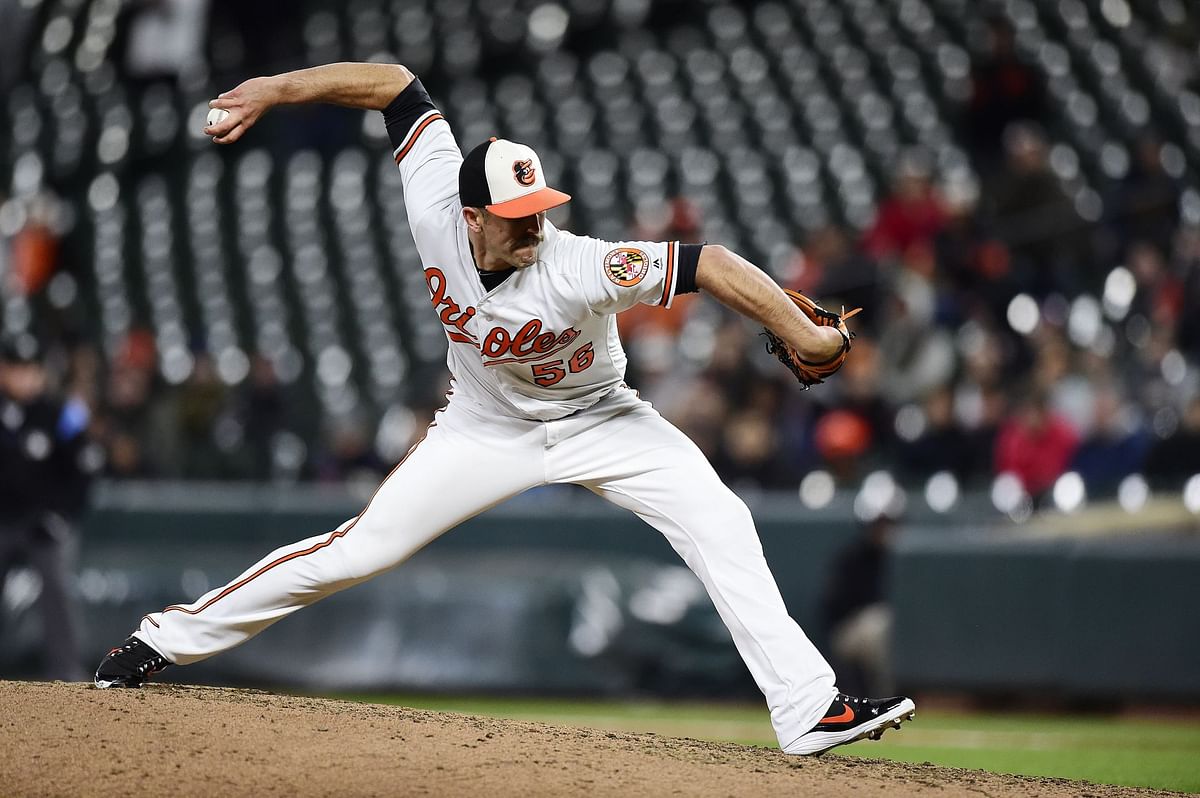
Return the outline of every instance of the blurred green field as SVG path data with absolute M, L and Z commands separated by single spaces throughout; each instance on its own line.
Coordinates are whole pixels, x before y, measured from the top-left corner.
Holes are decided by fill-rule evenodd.
M 971 714 L 921 710 L 919 705 L 917 719 L 898 731 L 889 731 L 880 742 L 862 742 L 838 749 L 841 754 L 989 770 L 998 772 L 1085 780 L 1100 783 L 1200 793 L 1200 720 L 1091 716 L 1046 716 L 1027 714 Z M 372 695 L 349 697 L 355 700 L 453 712 L 622 731 L 652 732 L 664 735 L 774 747 L 776 743 L 764 708 L 754 705 L 576 700 Z

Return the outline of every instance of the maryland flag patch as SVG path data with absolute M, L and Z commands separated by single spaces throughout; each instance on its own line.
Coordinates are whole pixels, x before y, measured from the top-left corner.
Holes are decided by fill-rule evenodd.
M 618 286 L 629 287 L 636 285 L 643 279 L 648 271 L 649 259 L 645 252 L 631 248 L 618 248 L 608 253 L 605 258 L 604 270 L 609 279 Z

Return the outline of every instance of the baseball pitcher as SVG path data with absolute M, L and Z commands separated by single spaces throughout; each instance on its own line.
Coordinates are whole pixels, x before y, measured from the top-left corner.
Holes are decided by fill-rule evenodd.
M 792 754 L 812 754 L 881 732 L 914 716 L 909 698 L 865 699 L 838 693 L 830 666 L 786 612 L 746 505 L 722 483 L 698 448 L 622 382 L 627 360 L 617 335 L 615 314 L 640 303 L 666 308 L 677 295 L 700 290 L 769 329 L 775 349 L 804 384 L 818 382 L 843 362 L 852 338 L 842 318 L 822 310 L 818 314 L 788 295 L 758 268 L 724 247 L 673 242 L 603 241 L 554 228 L 545 212 L 571 199 L 548 185 L 538 155 L 529 147 L 499 138 L 481 143 L 463 157 L 447 122 L 420 82 L 404 66 L 342 63 L 249 80 L 210 103 L 229 113 L 204 129 L 219 144 L 234 144 L 274 105 L 322 102 L 383 112 L 402 179 L 409 224 L 421 259 L 431 302 L 447 338 L 452 390 L 425 435 L 385 479 L 361 513 L 332 531 L 277 549 L 226 585 L 188 602 L 145 615 L 131 637 L 104 657 L 95 675 L 96 687 L 137 687 L 162 667 L 192 663 L 229 649 L 308 604 L 391 569 L 455 525 L 532 487 L 557 483 L 575 483 L 634 513 L 661 532 L 702 582 L 767 702 L 781 748 Z

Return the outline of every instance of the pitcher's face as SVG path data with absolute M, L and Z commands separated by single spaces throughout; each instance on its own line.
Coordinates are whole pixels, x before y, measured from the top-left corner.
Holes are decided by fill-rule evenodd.
M 502 263 L 517 269 L 523 269 L 538 262 L 538 249 L 544 236 L 546 212 L 518 218 L 504 218 L 480 208 L 467 208 L 466 212 L 468 224 L 479 227 L 479 235 L 484 249 L 482 263 Z
M 479 215 L 485 250 L 491 257 L 515 268 L 525 268 L 536 262 L 539 248 L 543 240 L 545 212 L 515 219 L 507 219 L 484 210 Z

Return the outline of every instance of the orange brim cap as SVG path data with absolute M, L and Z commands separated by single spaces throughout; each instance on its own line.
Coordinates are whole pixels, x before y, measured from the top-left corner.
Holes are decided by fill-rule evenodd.
M 571 196 L 563 192 L 548 187 L 544 187 L 535 191 L 504 202 L 486 205 L 489 212 L 506 219 L 517 219 L 526 217 L 564 204 L 570 200 Z

